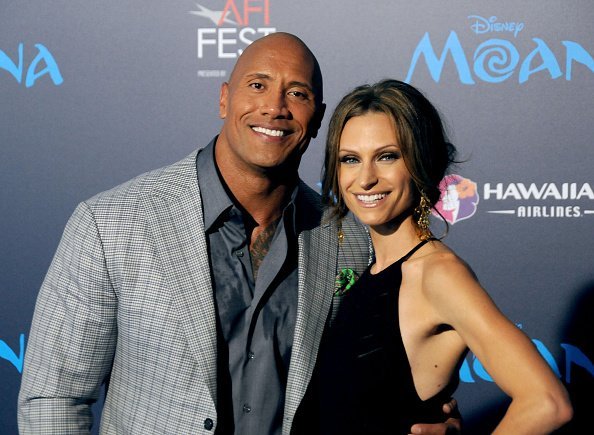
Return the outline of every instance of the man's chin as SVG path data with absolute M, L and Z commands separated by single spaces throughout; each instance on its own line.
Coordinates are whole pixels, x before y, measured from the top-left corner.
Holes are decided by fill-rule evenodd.
M 298 176 L 298 171 L 301 157 L 296 158 L 292 158 L 284 159 L 280 159 L 272 161 L 263 162 L 257 167 L 260 172 L 267 177 L 273 177 L 279 179 L 290 179 Z

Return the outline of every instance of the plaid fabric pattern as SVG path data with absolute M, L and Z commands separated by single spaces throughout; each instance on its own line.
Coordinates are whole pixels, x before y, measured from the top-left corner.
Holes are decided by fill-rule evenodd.
M 97 399 L 101 383 L 109 379 L 109 390 L 103 410 L 101 434 L 158 434 L 213 433 L 204 428 L 209 417 L 216 423 L 216 343 L 215 314 L 206 244 L 202 227 L 202 212 L 195 168 L 195 152 L 185 159 L 171 166 L 145 174 L 80 204 L 70 219 L 39 294 L 32 325 L 19 398 L 19 427 L 22 434 L 71 434 L 88 432 L 91 422 L 90 404 Z
M 109 191 L 99 194 L 78 206 L 69 220 L 38 297 L 26 354 L 19 400 L 18 418 L 20 434 L 88 434 L 92 423 L 90 405 L 97 400 L 102 382 L 109 381 L 109 387 L 101 422 L 101 434 L 212 434 L 216 428 L 216 316 L 203 223 L 202 208 L 196 174 L 195 152 L 176 164 L 147 173 Z M 331 223 L 301 233 L 299 247 L 299 297 L 296 329 L 287 390 L 284 433 L 289 433 L 293 415 L 307 387 L 324 324 L 329 310 L 337 264 L 336 227 Z M 368 244 L 354 226 L 353 237 L 344 241 L 340 262 L 367 265 Z M 319 216 L 319 196 L 305 187 L 305 203 Z

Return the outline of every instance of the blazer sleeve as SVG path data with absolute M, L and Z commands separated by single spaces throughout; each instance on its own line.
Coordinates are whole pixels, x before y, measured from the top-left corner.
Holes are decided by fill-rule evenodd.
M 116 344 L 117 328 L 116 318 L 117 300 L 107 269 L 102 242 L 93 214 L 86 203 L 81 203 L 70 218 L 50 267 L 38 295 L 26 352 L 18 406 L 18 424 L 20 434 L 76 434 L 89 433 L 92 423 L 91 405 L 98 399 L 101 385 L 109 376 Z

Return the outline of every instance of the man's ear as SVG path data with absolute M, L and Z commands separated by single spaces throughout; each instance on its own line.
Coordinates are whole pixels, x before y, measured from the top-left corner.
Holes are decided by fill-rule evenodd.
M 219 116 L 221 119 L 225 119 L 227 114 L 227 107 L 229 88 L 229 84 L 225 81 L 221 86 L 220 92 L 219 105 Z
M 326 104 L 321 103 L 317 108 L 315 113 L 310 123 L 310 136 L 313 138 L 317 137 L 318 131 L 321 126 L 322 120 L 324 116 L 326 108 Z

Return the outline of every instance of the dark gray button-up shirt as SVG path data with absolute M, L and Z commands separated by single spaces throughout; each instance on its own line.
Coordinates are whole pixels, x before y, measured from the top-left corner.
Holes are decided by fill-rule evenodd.
M 246 228 L 254 224 L 252 218 L 234 200 L 216 167 L 213 140 L 197 157 L 198 181 L 202 199 L 206 235 L 208 243 L 213 285 L 218 313 L 219 351 L 217 411 L 219 415 L 217 433 L 234 433 L 240 435 L 281 434 L 285 390 L 295 323 L 297 303 L 297 246 L 298 222 L 295 205 L 296 189 L 279 222 L 268 253 L 260 266 L 256 281 L 253 276 Z

